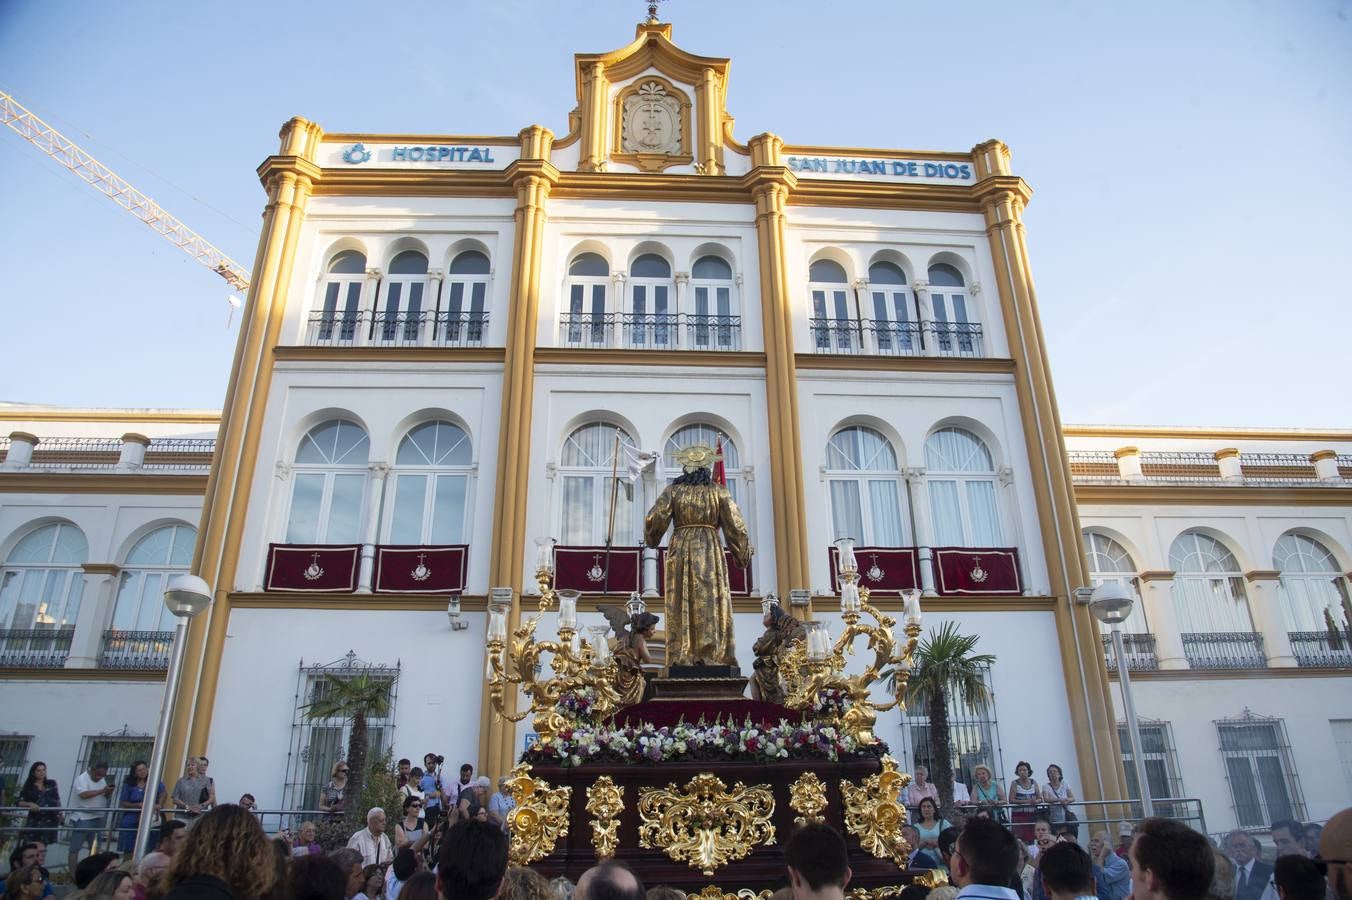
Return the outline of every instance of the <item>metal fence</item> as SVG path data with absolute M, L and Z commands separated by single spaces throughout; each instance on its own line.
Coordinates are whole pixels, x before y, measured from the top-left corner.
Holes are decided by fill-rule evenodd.
M 362 311 L 354 313 L 330 312 L 311 313 L 307 328 L 306 345 L 336 347 L 364 345 L 375 346 L 481 347 L 487 334 L 489 315 L 481 312 L 413 312 L 395 313 Z
M 1181 635 L 1185 657 L 1192 669 L 1244 669 L 1265 668 L 1267 664 L 1261 634 L 1253 632 L 1215 632 L 1185 633 Z
M 58 628 L 15 629 L 0 629 L 0 667 L 51 668 L 60 668 L 64 666 L 70 651 L 75 626 L 65 626 Z
M 741 317 L 726 315 L 617 313 L 609 314 L 570 314 L 560 316 L 559 345 L 572 348 L 736 351 L 742 349 Z
M 1310 632 L 1290 632 L 1289 637 L 1293 653 L 1300 667 L 1352 667 L 1352 644 L 1344 634 L 1326 631 L 1312 631 Z
M 1155 635 L 1148 633 L 1122 633 L 1123 644 L 1128 672 L 1158 670 Z M 1102 640 L 1107 668 L 1110 673 L 1117 671 L 1116 655 L 1111 634 L 1103 634 Z
M 110 630 L 104 632 L 99 660 L 99 668 L 138 671 L 162 671 L 167 670 L 174 631 L 132 631 Z

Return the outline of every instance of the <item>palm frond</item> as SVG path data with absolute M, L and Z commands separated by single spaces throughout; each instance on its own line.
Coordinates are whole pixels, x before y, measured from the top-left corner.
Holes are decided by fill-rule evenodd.
M 307 720 L 338 718 L 348 720 L 360 715 L 372 718 L 383 718 L 390 711 L 392 682 L 384 678 L 378 678 L 364 672 L 351 677 L 342 677 L 332 674 L 327 675 L 315 685 L 312 701 L 302 707 Z

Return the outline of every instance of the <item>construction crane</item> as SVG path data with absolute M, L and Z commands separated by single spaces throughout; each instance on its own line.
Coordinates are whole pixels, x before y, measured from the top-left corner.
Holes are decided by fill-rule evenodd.
M 249 288 L 248 272 L 224 253 L 59 132 L 23 106 L 11 95 L 0 90 L 0 121 L 33 144 L 205 266 L 215 272 L 241 293 Z

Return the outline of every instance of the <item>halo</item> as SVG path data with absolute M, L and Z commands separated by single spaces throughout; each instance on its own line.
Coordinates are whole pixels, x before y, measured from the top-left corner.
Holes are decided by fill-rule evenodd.
M 690 471 L 701 468 L 712 468 L 715 462 L 722 457 L 717 451 L 705 444 L 694 444 L 678 450 L 674 456 L 676 462 L 686 471 Z

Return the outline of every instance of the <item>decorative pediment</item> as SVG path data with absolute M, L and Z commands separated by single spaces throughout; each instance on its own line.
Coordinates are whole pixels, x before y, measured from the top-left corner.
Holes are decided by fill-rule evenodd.
M 723 174 L 725 146 L 744 153 L 746 149 L 730 141 L 732 118 L 725 113 L 729 59 L 695 56 L 671 43 L 671 24 L 647 21 L 638 25 L 634 42 L 609 53 L 575 55 L 578 105 L 569 118 L 574 133 L 554 146 L 562 147 L 579 142 L 579 171 L 604 171 L 610 161 L 633 165 L 645 171 L 660 171 L 672 166 L 691 165 L 701 174 Z

